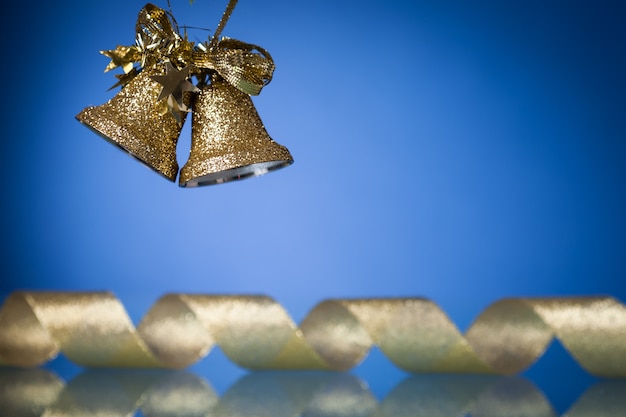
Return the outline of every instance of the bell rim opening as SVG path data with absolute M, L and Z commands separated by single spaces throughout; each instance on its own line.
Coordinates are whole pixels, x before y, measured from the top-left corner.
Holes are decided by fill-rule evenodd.
M 196 177 L 184 182 L 178 183 L 181 188 L 196 188 L 205 186 L 221 184 L 261 176 L 270 172 L 275 171 L 293 164 L 293 159 L 287 160 L 280 160 L 259 162 L 208 174 Z

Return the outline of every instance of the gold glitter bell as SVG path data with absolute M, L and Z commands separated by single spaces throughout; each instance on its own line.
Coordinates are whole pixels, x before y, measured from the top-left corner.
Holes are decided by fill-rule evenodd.
M 103 105 L 87 107 L 75 117 L 108 141 L 118 146 L 143 163 L 168 179 L 174 182 L 178 173 L 178 166 L 176 158 L 176 147 L 186 112 L 181 112 L 181 123 L 170 113 L 162 110 L 165 103 L 158 98 L 163 86 L 149 77 L 162 74 L 159 69 L 142 71 L 132 80 L 114 97 Z M 189 98 L 185 94 L 185 100 L 189 105 Z
M 180 174 L 179 183 L 180 187 L 193 187 L 216 184 L 260 175 L 291 165 L 293 159 L 288 149 L 274 141 L 268 134 L 249 96 L 215 75 L 211 84 L 203 86 L 196 99 L 192 117 L 192 139 L 190 155 Z

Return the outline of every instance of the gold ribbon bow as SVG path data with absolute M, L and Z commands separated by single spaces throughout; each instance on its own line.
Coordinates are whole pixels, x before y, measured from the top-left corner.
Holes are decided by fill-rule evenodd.
M 184 66 L 189 65 L 191 53 L 193 46 L 190 42 L 180 36 L 174 28 L 176 28 L 166 11 L 148 2 L 139 13 L 136 25 L 136 43 L 138 48 L 141 53 L 141 67 L 152 67 L 164 62 L 169 62 L 176 66 Z
M 410 372 L 437 372 L 515 374 L 527 368 L 540 357 L 554 338 L 558 339 L 580 365 L 592 374 L 601 376 L 626 377 L 626 307 L 611 297 L 504 299 L 490 306 L 476 320 L 465 335 L 461 334 L 441 309 L 430 300 L 418 298 L 388 299 L 330 300 L 318 304 L 298 327 L 279 304 L 265 296 L 222 296 L 170 294 L 158 299 L 136 330 L 118 300 L 111 293 L 59 293 L 17 292 L 8 297 L 0 312 L 0 365 L 33 366 L 46 362 L 61 352 L 72 361 L 83 366 L 146 367 L 184 368 L 205 356 L 216 343 L 228 357 L 240 366 L 251 369 L 303 369 L 346 370 L 358 364 L 375 344 L 396 365 Z
M 226 10 L 215 33 L 210 41 L 195 45 L 179 34 L 177 25 L 171 14 L 153 4 L 147 3 L 139 13 L 136 25 L 136 46 L 119 46 L 114 50 L 100 52 L 111 59 L 104 72 L 121 66 L 125 74 L 117 75 L 118 82 L 111 88 L 129 83 L 141 69 L 152 68 L 168 63 L 179 69 L 189 67 L 189 74 L 194 75 L 203 80 L 215 72 L 235 87 L 249 95 L 258 95 L 263 87 L 271 81 L 275 65 L 269 53 L 261 47 L 225 37 L 219 40 L 219 36 L 237 1 L 230 0 Z
M 230 38 L 222 38 L 213 48 L 203 51 L 195 51 L 192 55 L 192 61 L 197 68 L 217 71 L 227 82 L 249 95 L 258 95 L 263 87 L 268 84 L 271 80 L 275 66 L 270 54 L 264 49 L 256 45 L 246 43 Z

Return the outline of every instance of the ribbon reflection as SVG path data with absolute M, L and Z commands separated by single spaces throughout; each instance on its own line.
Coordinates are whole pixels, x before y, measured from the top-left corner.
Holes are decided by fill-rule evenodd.
M 350 374 L 322 373 L 250 373 L 241 378 L 220 397 L 207 381 L 192 373 L 180 371 L 89 370 L 65 383 L 51 372 L 41 369 L 14 370 L 5 369 L 0 371 L 0 415 L 16 417 L 47 416 L 127 416 L 139 411 L 144 416 L 224 417 L 265 416 L 279 417 L 304 416 L 388 417 L 421 416 L 520 416 L 551 417 L 557 415 L 550 403 L 536 386 L 526 379 L 515 377 L 428 375 L 412 376 L 401 382 L 381 401 L 377 400 L 363 381 Z M 626 381 L 605 381 L 592 386 L 571 406 L 566 415 L 570 417 L 619 417 L 626 408 Z

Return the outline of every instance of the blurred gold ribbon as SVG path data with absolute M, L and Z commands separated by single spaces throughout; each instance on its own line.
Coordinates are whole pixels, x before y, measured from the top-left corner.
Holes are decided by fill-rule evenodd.
M 261 47 L 225 37 L 219 38 L 220 34 L 238 1 L 230 0 L 218 26 L 209 42 L 200 43 L 195 45 L 184 36 L 180 36 L 175 20 L 168 12 L 150 3 L 146 4 L 139 13 L 136 25 L 136 44 L 131 46 L 120 45 L 114 49 L 100 52 L 111 59 L 104 72 L 119 67 L 125 70 L 123 74 L 116 76 L 119 81 L 112 87 L 128 84 L 143 68 L 151 69 L 156 68 L 168 62 L 178 69 L 190 66 L 190 74 L 202 78 L 216 72 L 233 86 L 250 95 L 258 95 L 263 87 L 271 81 L 275 65 L 269 53 Z
M 0 414 L 14 417 L 47 416 L 129 416 L 138 411 L 147 416 L 190 417 L 211 416 L 215 417 L 282 416 L 384 417 L 449 416 L 500 416 L 556 417 L 557 413 L 540 390 L 528 380 L 516 377 L 443 376 L 439 375 L 411 376 L 400 383 L 379 402 L 368 388 L 367 383 L 350 374 L 314 373 L 253 373 L 245 375 L 219 397 L 208 381 L 192 373 L 171 371 L 145 372 L 122 370 L 88 370 L 65 383 L 51 372 L 41 369 L 0 370 Z M 626 406 L 626 383 L 622 381 L 604 381 L 591 386 L 571 405 L 565 415 L 572 417 L 621 417 Z
M 363 360 L 370 348 L 376 344 L 392 362 L 406 371 L 502 374 L 511 375 L 526 369 L 540 357 L 553 339 L 557 338 L 578 363 L 591 374 L 610 377 L 626 377 L 626 308 L 612 297 L 552 298 L 514 298 L 498 301 L 486 309 L 463 336 L 436 303 L 423 298 L 351 299 L 326 300 L 317 305 L 298 327 L 279 304 L 265 296 L 223 296 L 180 294 L 169 294 L 156 301 L 136 330 L 121 303 L 110 293 L 15 292 L 9 296 L 0 310 L 0 364 L 16 366 L 35 366 L 45 363 L 61 353 L 77 364 L 88 367 L 128 367 L 185 368 L 205 356 L 217 344 L 233 362 L 248 369 L 289 369 L 348 370 Z

